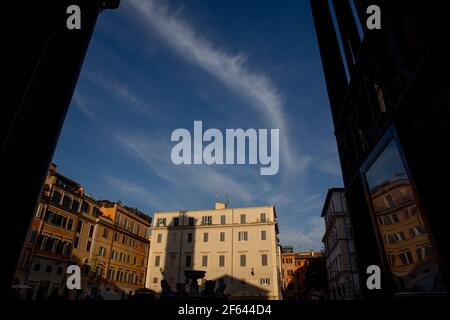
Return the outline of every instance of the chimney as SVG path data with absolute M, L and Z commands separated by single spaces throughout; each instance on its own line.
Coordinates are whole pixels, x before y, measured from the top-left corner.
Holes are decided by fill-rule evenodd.
M 224 203 L 216 201 L 215 204 L 215 210 L 226 209 L 227 207 L 228 206 Z

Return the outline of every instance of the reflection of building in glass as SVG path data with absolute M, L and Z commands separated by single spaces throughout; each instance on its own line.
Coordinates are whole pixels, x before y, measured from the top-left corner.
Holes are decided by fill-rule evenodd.
M 431 1 L 426 4 L 403 0 L 394 1 L 368 0 L 310 0 L 334 126 L 347 200 L 351 214 L 356 252 L 358 259 L 360 276 L 365 278 L 368 265 L 379 265 L 382 269 L 382 290 L 369 290 L 364 286 L 360 287 L 364 297 L 392 296 L 404 292 L 412 294 L 447 293 L 450 286 L 450 213 L 448 203 L 450 191 L 450 143 L 448 132 L 450 121 L 450 80 L 448 76 L 450 68 L 450 50 L 445 40 L 450 38 L 450 2 L 442 0 Z M 381 30 L 367 30 L 367 6 L 376 4 L 381 8 Z
M 146 287 L 160 293 L 162 290 L 161 281 L 165 279 L 173 291 L 180 286 L 186 285 L 185 270 L 192 270 L 206 271 L 200 291 L 207 280 L 215 280 L 217 287 L 222 284 L 226 285 L 225 294 L 230 298 L 281 299 L 281 266 L 276 213 L 274 206 L 235 208 L 230 208 L 225 204 L 217 202 L 213 210 L 183 210 L 172 212 L 155 212 L 153 221 Z
M 371 188 L 371 198 L 378 228 L 390 269 L 394 277 L 396 286 L 402 291 L 432 291 L 438 288 L 442 290 L 440 283 L 440 274 L 432 251 L 432 247 L 418 207 L 409 180 L 402 174 L 396 178 Z
M 349 212 L 343 188 L 333 188 L 328 190 L 327 196 L 322 211 L 322 217 L 324 218 L 326 230 L 322 240 L 325 248 L 328 283 L 328 287 L 329 299 L 338 300 L 356 299 L 360 297 L 360 288 L 357 264 L 353 239 L 353 230 Z

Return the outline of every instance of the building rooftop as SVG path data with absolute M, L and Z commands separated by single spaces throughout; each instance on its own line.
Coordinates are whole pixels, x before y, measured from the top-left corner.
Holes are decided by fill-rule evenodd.
M 328 190 L 325 200 L 322 210 L 321 215 L 321 217 L 324 217 L 326 213 L 327 208 L 330 201 L 331 197 L 334 191 L 335 192 L 343 192 L 346 190 L 342 187 L 333 187 L 329 189 Z

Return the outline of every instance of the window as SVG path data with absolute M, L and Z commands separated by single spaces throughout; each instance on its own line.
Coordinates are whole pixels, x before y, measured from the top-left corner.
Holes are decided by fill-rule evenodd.
M 189 217 L 188 220 L 188 225 L 190 226 L 194 226 L 195 225 L 195 221 L 193 217 Z
M 432 256 L 432 250 L 431 246 L 423 246 L 425 247 L 420 247 L 416 249 L 416 252 L 418 260 L 422 260 L 426 258 Z
M 211 225 L 212 223 L 212 216 L 202 216 L 202 225 Z
M 69 217 L 68 221 L 67 226 L 66 228 L 71 231 L 73 227 L 73 221 L 74 223 L 73 219 L 70 219 Z
M 89 238 L 92 238 L 94 230 L 94 225 L 90 225 L 89 234 Z
M 246 266 L 246 255 L 240 255 L 240 266 L 242 267 Z
M 32 229 L 29 234 L 28 237 L 28 241 L 32 242 L 33 244 L 36 240 L 37 236 L 37 230 L 33 229 Z
M 175 254 L 170 254 L 169 257 L 169 266 L 171 266 L 171 267 L 175 266 L 176 256 Z
M 158 283 L 158 279 L 159 278 L 155 277 L 153 279 L 153 284 L 157 284 Z
M 51 211 L 47 211 L 44 217 L 44 221 L 50 224 L 54 225 L 58 227 L 65 228 L 66 226 L 67 219 L 66 217 L 55 213 Z
M 58 204 L 60 203 L 61 197 L 61 193 L 60 193 L 56 191 L 54 191 L 52 197 L 52 201 Z
M 99 250 L 98 255 L 104 257 L 106 254 L 106 249 L 103 247 L 99 247 Z
M 78 212 L 79 208 L 80 202 L 76 200 L 73 200 L 72 203 L 71 209 L 76 212 Z
M 387 194 L 385 197 L 386 200 L 389 207 L 390 208 L 392 208 L 396 206 L 396 204 L 393 199 L 392 196 L 393 195 Z
M 166 226 L 166 218 L 158 218 L 157 221 L 157 227 Z
M 220 223 L 221 225 L 225 225 L 226 223 L 226 216 L 225 215 L 221 215 L 220 218 Z
M 46 267 L 46 271 L 44 272 L 48 273 L 51 273 L 52 271 L 52 266 L 51 265 L 47 265 Z
M 224 242 L 225 240 L 225 232 L 220 232 L 220 242 Z
M 126 239 L 125 235 L 122 235 L 122 244 L 126 244 Z
M 187 242 L 191 243 L 193 240 L 193 234 L 192 233 L 188 233 L 187 236 Z
M 155 257 L 155 267 L 159 267 L 160 265 L 160 258 L 162 258 L 158 255 L 156 256 Z
M 270 285 L 270 278 L 260 278 L 260 285 Z
M 43 215 L 45 211 L 45 206 L 40 204 L 38 207 L 37 211 L 36 212 L 36 216 L 37 218 L 41 218 Z
M 65 195 L 64 195 L 62 203 L 62 206 L 68 209 L 70 209 L 71 205 L 71 200 L 69 196 Z
M 108 233 L 109 233 L 107 228 L 105 227 L 103 231 L 103 238 L 107 239 L 108 237 Z
M 245 224 L 246 222 L 246 215 L 245 214 L 241 214 L 240 217 L 240 222 L 241 224 Z
M 386 107 L 384 98 L 382 88 L 378 85 L 375 82 L 374 85 L 375 92 L 377 96 L 379 104 L 380 111 L 383 113 L 387 112 L 386 111 Z
M 224 267 L 225 265 L 225 255 L 220 255 L 219 258 L 219 267 Z
M 91 243 L 92 244 L 90 240 L 88 242 L 87 240 L 86 251 L 90 252 L 91 247 Z
M 79 238 L 80 237 L 76 236 L 74 238 L 74 245 L 73 243 L 74 248 L 78 248 L 79 244 Z
M 387 256 L 389 265 L 395 265 L 395 260 L 396 256 L 391 254 L 388 254 Z
M 261 240 L 266 240 L 267 239 L 266 230 L 261 230 Z
M 262 254 L 261 257 L 261 262 L 262 266 L 267 266 L 268 264 L 268 258 L 267 254 Z
M 406 251 L 399 254 L 399 257 L 403 265 L 407 265 L 413 263 L 413 260 L 412 255 L 410 251 Z
M 208 257 L 207 255 L 203 255 L 202 258 L 202 265 L 203 267 L 207 267 L 208 263 Z
M 114 232 L 114 241 L 118 241 L 118 238 L 119 236 L 117 232 Z
M 190 255 L 186 255 L 185 266 L 187 267 L 191 267 L 192 265 L 192 256 Z
M 424 229 L 420 226 L 416 226 L 416 227 L 411 228 L 409 231 L 411 238 L 415 238 L 416 236 L 420 236 L 420 235 L 425 233 Z
M 115 271 L 113 269 L 109 269 L 108 272 L 108 279 L 113 280 L 114 278 Z
M 246 231 L 241 231 L 239 232 L 238 233 L 238 241 L 247 241 L 248 239 L 248 232 Z
M 86 201 L 82 201 L 81 208 L 81 212 L 86 213 L 88 213 L 90 205 L 89 207 L 89 205 Z
M 77 223 L 77 227 L 76 231 L 77 233 L 81 233 L 82 229 L 83 222 L 80 220 L 79 219 Z
M 209 235 L 206 231 L 204 234 L 203 232 L 203 242 L 208 242 Z
M 33 269 L 33 271 L 38 272 L 40 271 L 40 267 L 41 267 L 40 263 L 35 263 Z
M 93 207 L 92 215 L 96 217 L 98 217 L 100 215 L 100 211 L 98 207 Z
M 179 218 L 177 217 L 176 216 L 173 220 L 173 226 L 179 226 Z
M 266 222 L 266 213 L 260 213 L 260 222 Z
M 157 243 L 161 243 L 162 241 L 162 234 L 158 234 L 157 237 Z

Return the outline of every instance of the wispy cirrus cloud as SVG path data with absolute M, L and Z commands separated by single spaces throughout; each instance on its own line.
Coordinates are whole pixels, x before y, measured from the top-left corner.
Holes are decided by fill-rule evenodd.
M 92 120 L 96 119 L 95 118 L 95 112 L 90 103 L 87 99 L 85 99 L 83 95 L 82 95 L 78 92 L 76 92 L 73 96 L 73 100 L 75 104 L 76 107 L 87 117 Z
M 171 150 L 170 145 L 161 143 L 165 137 L 161 137 L 156 134 L 152 135 L 147 135 L 140 132 L 133 133 L 113 130 L 108 132 L 123 151 L 142 161 L 146 166 L 150 173 L 162 179 L 170 185 L 168 189 L 172 192 L 180 191 L 186 193 L 190 191 L 197 192 L 201 191 L 206 194 L 217 193 L 223 194 L 232 193 L 235 199 L 248 203 L 258 196 L 257 190 L 266 190 L 271 188 L 263 182 L 254 187 L 251 187 L 251 182 L 241 180 L 233 175 L 221 173 L 218 167 L 206 166 L 176 166 L 170 162 L 170 154 Z
M 324 234 L 325 228 L 323 219 L 320 217 L 312 217 L 308 218 L 304 217 L 304 222 L 301 226 L 297 225 L 293 225 L 287 222 L 281 223 L 280 228 L 282 231 L 280 234 L 280 240 L 282 244 L 287 244 L 292 245 L 298 250 L 303 251 L 316 250 L 320 250 L 323 246 L 322 241 L 321 241 Z
M 94 85 L 99 87 L 108 92 L 109 94 L 122 101 L 126 107 L 130 107 L 137 111 L 150 117 L 154 117 L 154 111 L 140 98 L 124 83 L 117 80 L 112 77 L 108 77 L 104 75 L 100 72 L 89 70 L 87 70 L 82 73 L 82 77 L 86 78 L 90 82 Z
M 164 205 L 166 205 L 162 199 L 153 193 L 149 191 L 147 187 L 138 183 L 121 178 L 111 175 L 106 175 L 104 178 L 109 187 L 114 190 L 118 194 L 126 196 L 126 198 L 141 202 L 147 205 L 148 207 L 156 209 L 157 208 L 164 208 Z
M 271 127 L 280 129 L 280 148 L 281 154 L 280 159 L 286 173 L 291 174 L 303 169 L 309 164 L 309 157 L 293 156 L 294 149 L 288 140 L 288 124 L 282 107 L 283 103 L 282 96 L 269 77 L 261 72 L 250 71 L 247 65 L 247 56 L 241 53 L 232 54 L 225 50 L 221 49 L 215 44 L 204 37 L 188 22 L 181 17 L 179 11 L 175 14 L 170 14 L 168 6 L 158 1 L 148 1 L 132 0 L 131 5 L 140 16 L 149 30 L 157 33 L 161 39 L 177 52 L 180 57 L 200 67 L 213 77 L 220 81 L 233 91 L 248 99 L 252 107 L 263 115 L 265 120 Z

